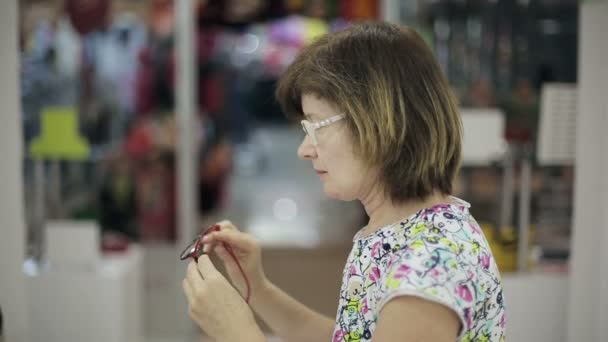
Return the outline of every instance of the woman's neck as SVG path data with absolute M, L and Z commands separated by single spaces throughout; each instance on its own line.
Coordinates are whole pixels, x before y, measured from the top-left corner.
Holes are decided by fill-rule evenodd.
M 371 192 L 364 198 L 361 201 L 369 218 L 367 226 L 362 229 L 362 234 L 367 235 L 371 234 L 379 229 L 386 226 L 397 222 L 417 212 L 422 209 L 428 208 L 441 203 L 449 203 L 453 202 L 449 197 L 438 192 L 434 193 L 424 200 L 412 200 L 396 204 L 391 201 L 389 197 L 385 196 L 383 192 L 377 190 Z

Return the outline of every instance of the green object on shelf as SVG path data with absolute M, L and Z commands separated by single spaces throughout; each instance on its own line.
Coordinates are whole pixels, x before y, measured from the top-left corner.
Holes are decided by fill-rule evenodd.
M 78 125 L 76 112 L 74 108 L 70 107 L 47 107 L 42 111 L 40 136 L 35 138 L 30 145 L 29 151 L 32 158 L 37 159 L 72 160 L 83 160 L 87 159 L 90 153 L 90 148 L 86 139 L 81 136 L 78 130 Z

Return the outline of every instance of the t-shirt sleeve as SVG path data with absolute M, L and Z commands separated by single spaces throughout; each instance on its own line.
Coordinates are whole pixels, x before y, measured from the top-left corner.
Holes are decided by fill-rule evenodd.
M 457 244 L 446 238 L 439 238 L 422 236 L 394 252 L 381 279 L 381 295 L 379 299 L 377 310 L 379 312 L 385 304 L 395 297 L 407 295 L 414 296 L 444 305 L 453 310 L 459 317 L 462 325 L 459 338 L 471 328 L 473 311 L 476 300 L 476 293 L 474 283 L 474 272 L 470 271 L 471 267 L 462 259 L 460 248 Z

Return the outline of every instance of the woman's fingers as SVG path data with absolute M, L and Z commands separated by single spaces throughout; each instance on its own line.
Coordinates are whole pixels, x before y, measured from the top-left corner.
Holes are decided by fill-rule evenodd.
M 207 254 L 214 249 L 215 245 L 216 244 L 212 241 L 213 242 L 203 243 L 203 253 L 206 254 Z
M 240 249 L 247 250 L 251 248 L 253 243 L 252 239 L 248 235 L 232 229 L 228 229 L 226 230 L 222 230 L 208 234 L 201 241 L 206 244 L 212 242 L 219 241 L 227 243 L 235 248 Z
M 226 230 L 230 229 L 233 230 L 238 231 L 238 229 L 231 221 L 227 220 L 224 220 L 217 223 L 217 225 L 219 225 L 221 229 L 222 230 Z
M 224 246 L 223 244 L 219 244 L 213 248 L 214 253 L 220 257 L 226 257 L 230 256 L 230 255 L 227 250 Z
M 202 255 L 198 260 L 198 265 L 197 263 L 198 270 L 205 280 L 206 279 L 212 279 L 216 277 L 219 273 L 211 261 L 208 255 Z
M 194 293 L 192 288 L 187 278 L 185 278 L 182 283 L 182 286 L 185 294 L 189 303 L 192 303 L 194 299 Z
M 218 226 L 220 231 L 229 230 L 239 231 L 239 230 L 231 221 L 227 220 L 222 220 L 210 226 L 205 226 L 201 227 L 202 232 L 203 231 L 211 229 L 216 226 Z
M 230 256 L 224 247 L 221 244 L 216 246 L 215 247 L 213 250 L 214 253 L 219 257 L 221 261 L 225 263 L 233 260 L 231 258 Z
M 196 262 L 192 261 L 188 264 L 186 279 L 193 290 L 194 290 L 203 286 L 203 279 L 199 270 L 197 266 Z

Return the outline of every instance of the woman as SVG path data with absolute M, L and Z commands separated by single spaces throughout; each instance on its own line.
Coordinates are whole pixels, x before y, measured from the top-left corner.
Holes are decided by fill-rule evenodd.
M 500 276 L 483 233 L 469 212 L 467 203 L 449 195 L 461 158 L 462 129 L 456 101 L 429 48 L 414 31 L 386 23 L 364 23 L 321 38 L 303 51 L 282 77 L 277 88 L 277 97 L 285 112 L 300 117 L 307 135 L 298 150 L 299 157 L 309 161 L 319 176 L 327 196 L 345 201 L 358 200 L 364 205 L 370 221 L 354 237 L 354 244 L 345 266 L 336 319 L 324 317 L 298 302 L 273 285 L 265 276 L 260 261 L 260 247 L 250 235 L 242 233 L 228 221 L 220 222 L 222 229 L 205 237 L 204 243 L 224 242 L 232 246 L 250 281 L 252 297 L 248 306 L 234 288 L 244 295 L 246 286 L 236 264 L 221 244 L 215 244 L 214 251 L 224 263 L 235 287 L 219 274 L 206 255 L 190 265 L 183 285 L 190 304 L 191 317 L 212 337 L 220 341 L 260 341 L 265 340 L 253 318 L 252 309 L 267 323 L 276 335 L 288 341 L 504 341 L 505 317 Z

